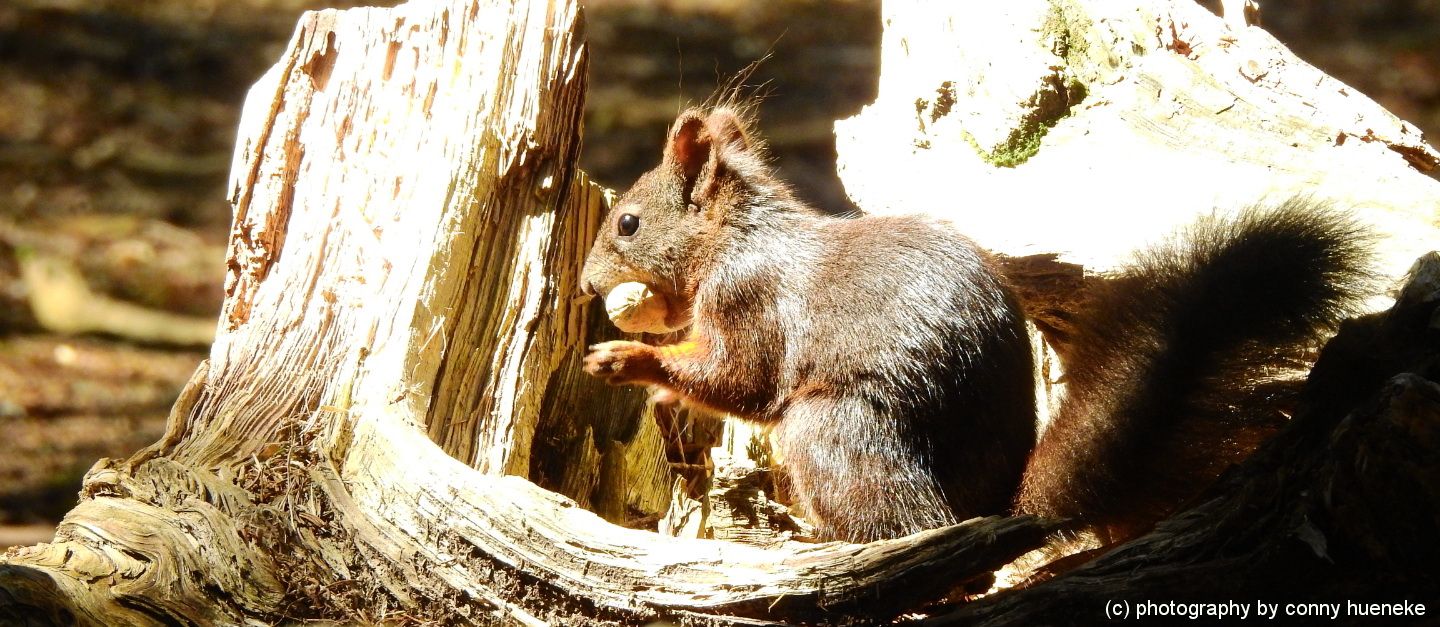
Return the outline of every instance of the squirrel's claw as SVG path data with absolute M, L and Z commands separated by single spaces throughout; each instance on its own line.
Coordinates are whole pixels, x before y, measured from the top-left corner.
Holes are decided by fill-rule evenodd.
M 619 340 L 593 345 L 584 361 L 584 369 L 586 373 L 604 380 L 610 385 L 619 385 L 644 380 L 645 365 L 653 361 L 651 347 L 638 342 Z

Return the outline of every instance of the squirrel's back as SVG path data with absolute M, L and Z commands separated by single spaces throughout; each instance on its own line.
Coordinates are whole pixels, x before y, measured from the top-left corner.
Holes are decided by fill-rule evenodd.
M 1326 206 L 1294 198 L 1273 208 L 1251 208 L 1231 218 L 1206 217 L 1168 242 L 1141 252 L 1121 276 L 1096 288 L 1075 320 L 1069 345 L 1059 350 L 1067 379 L 1066 397 L 1033 451 L 1016 505 L 1019 512 L 1074 520 L 1115 540 L 1142 532 L 1206 486 L 1223 467 L 1248 455 L 1264 428 L 1243 412 L 1228 409 L 1240 381 L 1254 376 L 1266 357 L 1315 335 L 1352 311 L 1365 280 L 1368 237 L 1349 217 Z

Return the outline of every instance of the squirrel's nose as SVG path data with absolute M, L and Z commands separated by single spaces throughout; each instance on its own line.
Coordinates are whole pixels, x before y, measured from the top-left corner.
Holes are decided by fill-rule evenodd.
M 596 292 L 588 277 L 582 277 L 580 281 L 580 291 L 583 296 L 595 296 Z

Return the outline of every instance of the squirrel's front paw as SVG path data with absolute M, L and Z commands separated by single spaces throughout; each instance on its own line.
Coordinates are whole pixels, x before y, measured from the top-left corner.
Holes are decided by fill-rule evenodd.
M 656 382 L 659 365 L 652 347 L 639 342 L 619 340 L 606 342 L 592 346 L 584 361 L 584 368 L 587 373 L 600 378 L 612 385 L 617 385 L 635 382 Z

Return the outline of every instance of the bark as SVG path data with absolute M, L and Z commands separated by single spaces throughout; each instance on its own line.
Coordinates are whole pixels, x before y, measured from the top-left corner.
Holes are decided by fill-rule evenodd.
M 460 624 L 637 624 L 659 619 L 691 624 L 878 624 L 910 611 L 1040 545 L 1052 526 L 1029 518 L 990 518 L 869 545 L 781 543 L 767 549 L 721 541 L 670 538 L 605 522 L 642 520 L 659 517 L 675 483 L 640 392 L 609 389 L 579 374 L 580 353 L 607 328 L 594 306 L 575 300 L 576 273 L 603 209 L 606 195 L 574 167 L 587 61 L 575 3 L 453 1 L 306 14 L 284 58 L 250 92 L 232 171 L 233 226 L 224 311 L 211 356 L 183 391 L 164 439 L 126 461 L 100 460 L 52 543 L 10 551 L 0 561 L 0 618 L 27 625 L 230 625 L 312 620 Z M 1323 198 L 1369 199 L 1393 257 L 1434 243 L 1437 184 L 1414 170 L 1435 164 L 1435 153 L 1408 126 L 1294 58 L 1259 29 L 1231 30 L 1183 1 L 1151 0 L 1133 5 L 1067 1 L 964 4 L 965 17 L 935 15 L 960 8 L 891 4 L 881 101 L 840 129 L 847 184 L 867 211 L 962 208 L 951 215 L 985 245 L 1009 254 L 1056 253 L 1093 271 L 1213 202 L 1306 189 Z M 1433 472 L 1413 469 L 1435 443 L 1365 435 L 1367 426 L 1395 424 L 1427 438 L 1425 412 L 1392 419 L 1341 420 L 1370 390 L 1356 390 L 1321 406 L 1195 510 L 1089 566 L 1018 592 L 995 595 L 930 620 L 1068 622 L 1131 590 L 1156 597 L 1193 586 L 1189 578 L 1144 573 L 1204 572 L 1209 592 L 1241 594 L 1251 582 L 1332 561 L 1326 593 L 1381 572 L 1401 582 L 1430 557 L 1411 542 L 1435 536 L 1434 499 L 1407 508 L 1395 500 L 1434 488 Z M 1004 224 L 971 220 L 991 197 L 1002 199 Z M 1100 218 L 1136 229 L 1079 239 Z M 1378 541 L 1394 526 L 1370 512 L 1402 510 L 1399 540 Z M 1397 370 L 1384 364 L 1360 379 L 1376 387 Z M 1411 391 L 1388 399 L 1428 399 L 1424 383 L 1407 379 Z M 1368 462 L 1371 446 L 1386 446 L 1388 464 Z M 1237 527 L 1254 530 L 1243 543 L 1226 544 Z

